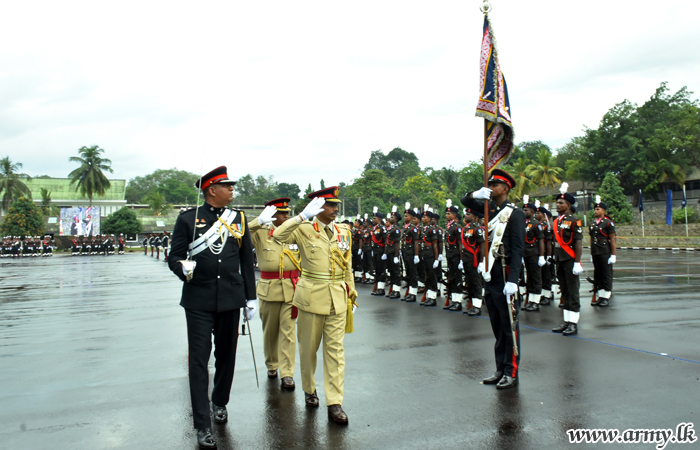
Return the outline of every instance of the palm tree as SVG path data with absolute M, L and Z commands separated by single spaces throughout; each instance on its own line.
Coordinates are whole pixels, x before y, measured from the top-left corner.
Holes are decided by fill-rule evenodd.
M 554 166 L 554 160 L 551 151 L 546 148 L 541 148 L 537 154 L 538 162 L 530 164 L 526 168 L 526 172 L 532 179 L 535 184 L 540 187 L 550 187 L 554 188 L 561 184 L 561 179 L 564 174 L 564 169 Z
M 162 212 L 166 210 L 172 209 L 172 205 L 166 203 L 166 199 L 162 194 L 157 191 L 153 191 L 149 196 L 145 198 L 146 202 L 155 216 L 161 215 Z
M 51 203 L 51 191 L 49 191 L 45 188 L 40 188 L 41 197 L 42 201 L 42 206 L 39 208 L 44 216 L 56 216 L 60 214 L 60 209 L 55 205 Z
M 531 180 L 527 172 L 528 161 L 525 157 L 520 157 L 508 172 L 512 175 L 516 183 L 516 187 L 509 192 L 509 199 L 512 201 L 520 200 L 525 195 L 536 189 L 537 185 Z
M 459 173 L 451 167 L 444 167 L 431 173 L 431 177 L 432 181 L 436 182 L 448 195 L 455 193 L 459 185 Z
M 101 196 L 105 196 L 105 191 L 110 188 L 110 182 L 102 171 L 105 170 L 112 173 L 111 160 L 99 156 L 105 151 L 96 145 L 89 147 L 83 147 L 78 150 L 80 155 L 79 157 L 74 156 L 69 158 L 69 161 L 80 163 L 80 167 L 72 171 L 69 175 L 71 179 L 71 185 L 77 183 L 76 191 L 89 198 L 89 206 L 91 207 L 94 194 Z
M 2 198 L 3 211 L 7 212 L 14 199 L 23 196 L 31 198 L 31 193 L 29 189 L 19 178 L 20 176 L 31 179 L 28 175 L 16 173 L 22 167 L 22 163 L 13 163 L 7 156 L 0 161 L 0 194 L 4 194 Z

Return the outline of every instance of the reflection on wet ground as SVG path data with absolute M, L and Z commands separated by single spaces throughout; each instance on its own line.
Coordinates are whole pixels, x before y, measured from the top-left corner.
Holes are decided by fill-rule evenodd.
M 548 330 L 561 322 L 561 310 L 555 306 L 543 307 L 541 313 L 522 313 L 522 357 L 519 388 L 502 392 L 479 382 L 495 370 L 492 353 L 494 341 L 487 316 L 473 317 L 369 295 L 370 286 L 358 286 L 360 307 L 355 316 L 355 333 L 346 336 L 346 378 L 344 407 L 350 417 L 350 425 L 344 428 L 328 422 L 325 409 L 311 410 L 305 408 L 298 363 L 296 373 L 297 391 L 281 392 L 277 380 L 262 379 L 257 390 L 249 345 L 240 345 L 227 425 L 214 427 L 220 449 L 321 449 L 464 449 L 557 449 L 567 447 L 566 430 L 573 428 L 673 428 L 681 422 L 693 422 L 697 409 L 696 393 L 700 384 L 700 352 L 697 348 L 700 324 L 700 256 L 692 252 L 629 251 L 619 251 L 611 308 L 590 308 L 588 284 L 582 280 L 582 309 L 579 336 L 567 338 Z M 28 260 L 0 260 L 0 449 L 196 448 L 189 405 L 185 321 L 179 302 L 181 283 L 161 261 L 135 254 L 100 258 L 72 258 L 68 256 Z M 260 321 L 253 333 L 259 372 L 264 372 Z M 323 377 L 319 360 L 318 383 Z M 590 277 L 590 264 L 583 263 Z

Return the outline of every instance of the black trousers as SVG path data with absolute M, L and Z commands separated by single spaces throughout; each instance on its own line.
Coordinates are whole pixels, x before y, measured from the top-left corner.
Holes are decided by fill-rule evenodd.
M 373 262 L 375 270 L 375 282 L 386 282 L 386 260 L 382 260 L 382 255 L 384 255 L 384 247 L 372 247 L 373 257 Z M 389 257 L 387 254 L 387 259 Z
M 551 264 L 546 264 L 540 268 L 542 283 L 542 289 L 550 291 L 552 290 L 552 271 Z
M 447 279 L 451 294 L 452 293 L 462 293 L 462 286 L 463 278 L 462 273 L 459 268 L 460 258 L 458 250 L 453 253 L 448 250 L 447 255 L 447 268 L 448 270 Z
M 465 275 L 465 291 L 470 299 L 483 299 L 482 288 L 483 290 L 483 277 L 478 271 L 478 266 L 474 268 L 474 258 L 472 254 L 465 252 L 463 255 L 463 263 Z
M 208 363 L 212 347 L 212 333 L 214 337 L 215 374 L 211 402 L 218 406 L 225 406 L 228 402 L 234 374 L 240 315 L 240 309 L 216 313 L 193 310 L 185 308 L 188 338 L 189 381 L 194 423 L 196 429 L 211 427 L 211 422 L 208 389 L 209 374 L 208 369 Z
M 561 291 L 561 297 L 562 297 L 565 310 L 576 312 L 580 312 L 580 297 L 579 299 L 580 281 L 579 276 L 574 275 L 572 272 L 574 264 L 574 259 L 570 258 L 565 260 L 559 260 L 557 263 L 557 275 Z
M 387 269 L 389 273 L 389 281 L 392 285 L 401 286 L 401 269 L 400 260 L 398 263 L 394 263 L 395 248 L 389 247 L 388 252 L 386 263 Z
M 611 254 L 601 254 L 599 255 L 593 255 L 594 276 L 596 289 L 612 292 L 613 270 L 612 264 L 607 264 Z
M 485 303 L 488 311 L 493 333 L 496 339 L 494 349 L 495 355 L 496 369 L 511 377 L 517 377 L 521 352 L 519 322 L 516 326 L 515 334 L 519 352 L 517 357 L 514 352 L 513 337 L 509 318 L 510 309 L 503 291 L 505 284 L 502 268 L 501 261 L 497 260 L 491 270 L 491 281 L 485 284 Z M 520 306 L 517 294 L 514 298 L 515 316 L 519 314 Z
M 425 274 L 425 285 L 427 290 L 437 291 L 438 287 L 437 282 L 437 277 L 436 270 L 440 269 L 435 269 L 433 268 L 433 264 L 436 260 L 431 246 L 424 251 L 422 261 L 424 266 Z
M 419 262 L 416 266 L 417 275 L 417 279 L 422 282 L 425 283 L 426 277 L 426 271 L 424 258 L 420 255 L 419 256 Z
M 367 246 L 363 246 L 362 267 L 363 272 L 368 275 L 373 273 L 374 267 L 371 252 L 371 247 Z
M 534 255 L 532 256 L 525 256 L 524 258 L 526 273 L 526 282 L 528 294 L 540 295 L 542 290 L 542 284 L 541 269 L 538 265 L 539 255 Z
M 417 283 L 418 279 L 417 274 L 417 266 L 414 262 L 414 257 L 413 250 L 408 251 L 404 250 L 402 253 L 402 256 L 406 273 L 408 287 L 417 287 Z
M 353 271 L 361 272 L 362 270 L 362 260 L 361 256 L 358 255 L 358 252 L 361 247 L 354 241 L 353 240 L 352 251 L 352 265 Z

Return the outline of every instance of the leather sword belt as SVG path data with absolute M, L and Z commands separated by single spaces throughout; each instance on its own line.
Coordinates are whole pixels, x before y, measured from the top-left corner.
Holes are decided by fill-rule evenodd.
M 261 279 L 290 279 L 299 278 L 300 273 L 297 269 L 292 271 L 283 271 L 281 278 L 278 271 L 273 272 L 261 271 Z

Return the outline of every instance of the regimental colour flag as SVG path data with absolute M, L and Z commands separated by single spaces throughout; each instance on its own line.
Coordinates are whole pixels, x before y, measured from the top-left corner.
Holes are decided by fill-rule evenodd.
M 485 163 L 488 171 L 506 163 L 514 148 L 514 135 L 506 81 L 500 67 L 493 31 L 487 13 L 484 18 L 484 23 L 480 59 L 480 94 L 475 116 L 484 118 L 486 122 L 486 131 L 485 135 L 487 159 Z

